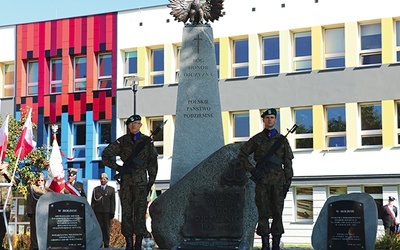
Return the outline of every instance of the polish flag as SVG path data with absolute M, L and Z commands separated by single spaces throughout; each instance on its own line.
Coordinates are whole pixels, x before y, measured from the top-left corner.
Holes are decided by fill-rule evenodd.
M 60 149 L 57 141 L 56 134 L 53 134 L 53 138 L 52 149 L 49 161 L 49 165 L 48 174 L 49 177 L 46 183 L 46 186 L 53 190 L 54 192 L 58 193 L 62 193 L 64 189 L 65 185 L 65 180 L 63 167 L 62 162 L 62 158 Z
M 31 117 L 31 113 L 32 109 L 31 108 L 24 124 L 23 128 L 16 146 L 14 150 L 15 155 L 21 159 L 22 159 L 27 155 L 36 147 L 36 143 L 33 139 L 33 134 Z
M 0 162 L 2 163 L 5 157 L 8 143 L 8 125 L 9 115 L 7 115 L 6 119 L 3 123 L 1 128 L 0 129 Z

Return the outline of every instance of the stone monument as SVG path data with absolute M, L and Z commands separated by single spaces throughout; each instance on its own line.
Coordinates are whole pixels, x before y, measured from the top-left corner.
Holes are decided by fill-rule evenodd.
M 220 16 L 223 0 L 213 0 L 200 5 L 197 0 L 192 3 L 187 3 L 182 0 L 170 0 L 171 4 L 168 6 L 173 8 L 172 14 L 177 18 L 174 19 L 184 22 L 190 20 L 192 24 L 186 24 L 183 30 L 182 43 L 180 58 L 180 69 L 177 98 L 175 130 L 171 171 L 170 186 L 172 186 L 202 161 L 224 145 L 222 123 L 221 108 L 216 63 L 213 34 L 212 29 L 209 24 L 202 24 L 203 20 L 210 21 L 216 20 Z M 203 12 L 203 16 L 199 13 L 189 12 L 189 8 L 194 8 L 196 4 L 200 7 L 206 5 L 210 8 L 209 14 Z M 214 17 L 208 17 L 211 13 L 211 8 L 215 12 Z M 181 7 L 186 5 L 187 9 Z
M 312 244 L 315 249 L 323 250 L 332 249 L 351 250 L 356 249 L 373 250 L 375 245 L 378 221 L 378 215 L 375 201 L 368 193 L 352 193 L 335 196 L 331 196 L 325 203 L 314 226 L 312 236 Z
M 71 249 L 75 250 L 79 249 L 96 250 L 100 248 L 102 241 L 102 232 L 100 226 L 92 209 L 84 197 L 49 192 L 41 196 L 36 206 L 42 208 L 36 210 L 36 224 L 39 249 L 61 249 L 66 250 Z
M 157 244 L 160 249 L 246 249 L 252 249 L 254 238 L 254 232 L 257 222 L 257 210 L 254 203 L 254 183 L 248 180 L 245 170 L 236 164 L 236 158 L 242 143 L 228 144 L 214 153 L 192 170 L 177 183 L 153 201 L 150 207 L 150 215 L 152 219 L 152 233 Z

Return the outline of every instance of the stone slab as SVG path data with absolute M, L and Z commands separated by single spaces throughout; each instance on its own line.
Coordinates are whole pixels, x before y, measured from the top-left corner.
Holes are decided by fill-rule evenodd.
M 243 143 L 227 144 L 203 161 L 173 186 L 159 196 L 152 203 L 150 207 L 150 214 L 152 218 L 152 233 L 157 244 L 160 249 L 169 249 L 186 241 L 199 241 L 205 244 L 220 244 L 232 240 L 239 240 L 243 246 L 253 246 L 255 228 L 257 223 L 257 211 L 254 200 L 254 183 L 250 181 L 242 182 L 244 172 L 238 171 L 229 171 L 232 166 L 231 161 L 236 159 L 240 147 Z M 242 213 L 241 237 L 233 233 L 227 234 L 226 230 L 211 231 L 207 233 L 202 230 L 201 225 L 189 232 L 185 232 L 186 224 L 191 222 L 187 220 L 188 209 L 197 204 L 191 204 L 193 196 L 202 191 L 204 196 L 204 190 L 216 190 L 216 194 L 224 193 L 229 194 L 240 188 L 243 188 L 243 209 L 240 213 Z M 222 199 L 209 199 L 210 202 L 219 202 L 223 210 L 227 207 L 225 202 L 231 202 L 231 199 Z M 222 224 L 212 222 L 209 225 L 216 228 Z M 238 226 L 238 223 L 233 222 L 227 226 Z M 230 173 L 229 177 L 222 181 L 227 173 Z M 222 183 L 227 183 L 227 179 L 231 180 L 228 186 Z M 239 214 L 239 210 L 234 210 L 230 212 Z M 235 185 L 233 180 L 237 180 L 239 187 Z M 208 210 L 210 214 L 218 210 Z M 202 200 L 202 198 L 193 198 L 196 200 Z M 206 229 L 207 223 L 203 223 L 205 227 L 203 229 Z M 232 216 L 227 219 L 231 220 Z
M 36 224 L 39 249 L 65 249 L 79 249 L 96 250 L 100 248 L 102 241 L 102 234 L 100 226 L 91 207 L 84 197 L 55 193 L 46 193 L 40 197 L 37 204 L 36 215 Z
M 375 245 L 378 221 L 378 214 L 376 204 L 373 197 L 366 193 L 353 193 L 328 197 L 322 209 L 314 226 L 312 234 L 312 245 L 314 249 L 322 250 L 333 249 L 358 249 L 373 250 Z

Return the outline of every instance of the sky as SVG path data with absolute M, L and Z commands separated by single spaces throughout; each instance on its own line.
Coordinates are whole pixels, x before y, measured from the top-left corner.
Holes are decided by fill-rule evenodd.
M 1 4 L 0 19 L 0 26 L 12 25 L 16 24 L 58 19 L 96 14 L 124 10 L 134 9 L 168 4 L 170 0 L 6 0 L 8 1 L 3 0 Z

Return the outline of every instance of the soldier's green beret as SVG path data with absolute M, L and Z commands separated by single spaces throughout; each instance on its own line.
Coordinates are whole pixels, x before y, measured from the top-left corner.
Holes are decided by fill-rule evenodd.
M 261 117 L 264 118 L 264 116 L 269 115 L 274 115 L 276 118 L 277 113 L 276 109 L 272 108 L 266 110 L 262 113 Z
M 141 120 L 141 116 L 140 115 L 136 115 L 136 114 L 131 116 L 126 120 L 125 124 L 127 125 L 132 122 L 136 121 L 140 121 Z

